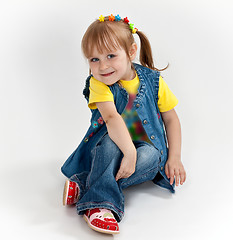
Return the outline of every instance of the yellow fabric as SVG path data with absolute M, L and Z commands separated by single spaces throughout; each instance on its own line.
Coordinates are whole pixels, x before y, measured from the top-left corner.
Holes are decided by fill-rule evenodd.
M 105 84 L 97 80 L 93 77 L 90 80 L 90 93 L 88 107 L 91 109 L 95 109 L 97 108 L 95 103 L 98 102 L 114 101 L 114 98 L 112 93 L 109 87 Z M 177 105 L 178 101 L 174 94 L 171 91 L 161 76 L 159 78 L 158 105 L 160 112 L 164 112 L 168 111 L 172 109 Z M 129 94 L 136 94 L 138 88 L 140 84 L 140 81 L 137 74 L 136 73 L 136 77 L 132 80 L 128 81 L 124 80 L 120 80 L 120 82 Z
M 120 82 L 122 85 L 126 90 L 129 94 L 136 94 L 139 86 L 140 84 L 140 82 L 137 73 L 136 76 L 133 80 L 128 81 L 126 80 L 120 80 Z
M 165 112 L 170 110 L 174 108 L 178 103 L 178 99 L 176 97 L 168 87 L 168 86 L 165 82 L 161 76 L 159 78 L 159 83 L 158 100 L 158 107 L 160 112 Z
M 93 77 L 91 77 L 90 81 L 90 85 L 89 89 L 90 91 L 88 107 L 91 109 L 95 109 L 97 108 L 95 103 L 98 102 L 103 102 L 110 101 L 114 102 L 114 98 L 112 93 L 108 86 L 105 84 L 97 80 Z

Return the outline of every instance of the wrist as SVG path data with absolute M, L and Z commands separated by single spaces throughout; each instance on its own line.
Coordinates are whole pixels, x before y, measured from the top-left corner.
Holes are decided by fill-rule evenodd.
M 133 145 L 132 147 L 128 147 L 123 153 L 125 157 L 136 156 L 137 154 L 137 152 L 135 146 Z
M 178 162 L 176 161 L 181 161 L 181 155 L 179 154 L 169 154 L 168 159 L 169 161 Z

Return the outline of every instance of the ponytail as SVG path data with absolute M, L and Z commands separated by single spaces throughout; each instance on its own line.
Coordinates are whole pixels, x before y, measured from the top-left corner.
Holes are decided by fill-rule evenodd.
M 169 64 L 164 68 L 162 69 L 158 69 L 154 67 L 153 57 L 152 55 L 152 51 L 150 43 L 148 39 L 144 33 L 140 31 L 138 31 L 136 32 L 140 39 L 141 44 L 140 53 L 140 63 L 144 66 L 149 68 L 153 70 L 162 71 L 168 68 Z

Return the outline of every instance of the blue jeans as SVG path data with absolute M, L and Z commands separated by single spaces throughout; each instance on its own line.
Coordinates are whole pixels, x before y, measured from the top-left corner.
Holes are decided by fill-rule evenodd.
M 108 134 L 101 139 L 96 148 L 91 151 L 92 159 L 92 166 L 90 172 L 72 176 L 70 180 L 78 183 L 80 187 L 80 197 L 77 203 L 77 210 L 78 214 L 84 214 L 85 210 L 93 208 L 104 208 L 112 210 L 117 220 L 120 221 L 124 214 L 124 197 L 122 190 L 130 186 L 142 183 L 146 181 L 154 179 L 158 172 L 160 157 L 158 150 L 152 145 L 143 141 L 135 141 L 134 144 L 137 150 L 137 159 L 135 172 L 128 178 L 121 179 L 116 182 L 115 177 L 119 169 L 123 155 L 118 147 L 110 138 Z

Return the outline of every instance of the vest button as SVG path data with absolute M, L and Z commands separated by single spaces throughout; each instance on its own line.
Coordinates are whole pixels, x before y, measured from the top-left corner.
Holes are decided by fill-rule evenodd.
M 152 134 L 150 138 L 153 140 L 155 139 L 155 136 L 153 135 Z
M 137 108 L 141 105 L 137 103 L 136 106 Z
M 161 150 L 161 155 L 163 155 L 163 150 Z
M 163 171 L 163 167 L 161 167 L 161 171 Z
M 143 123 L 146 124 L 148 123 L 147 120 L 144 120 Z

